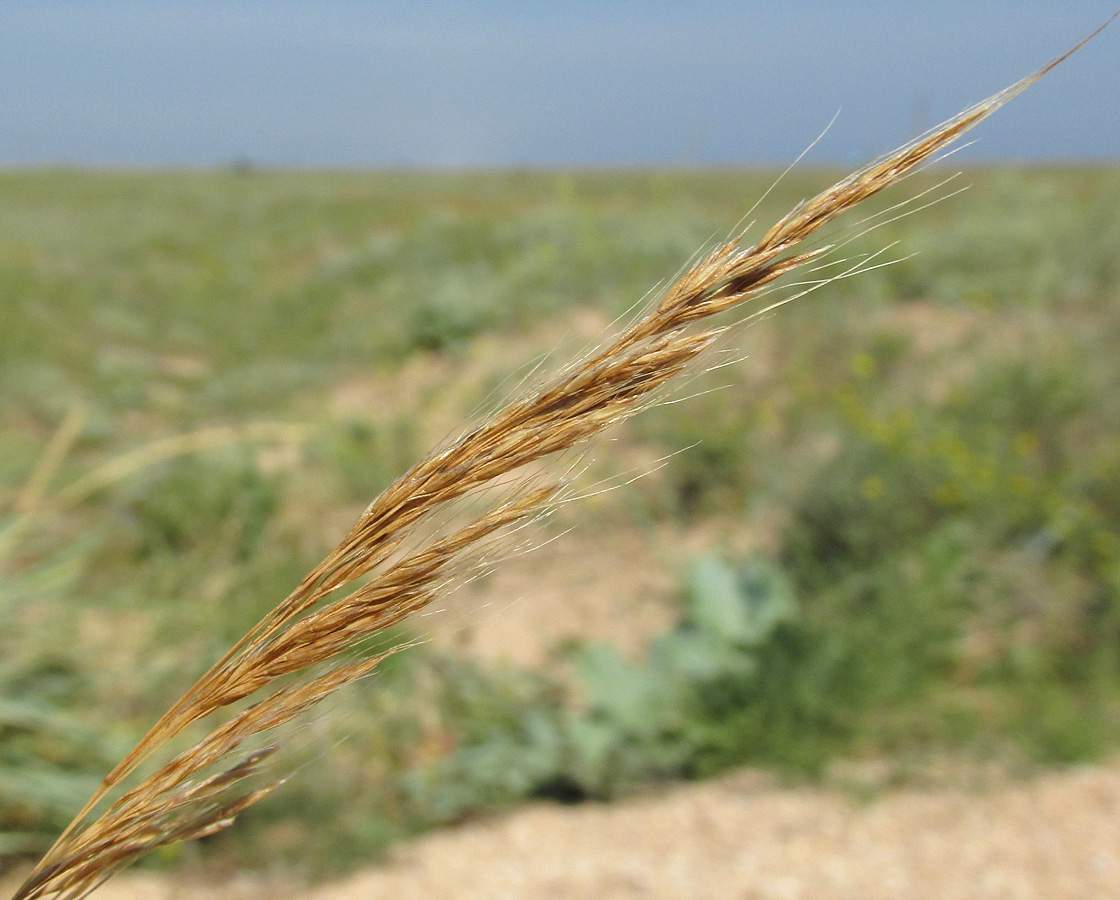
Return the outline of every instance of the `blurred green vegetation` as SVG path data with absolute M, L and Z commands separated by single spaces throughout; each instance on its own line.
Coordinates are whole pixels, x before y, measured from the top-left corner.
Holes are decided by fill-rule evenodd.
M 292 783 L 203 850 L 320 869 L 342 867 L 418 830 L 532 798 L 609 798 L 655 780 L 696 777 L 748 762 L 810 777 L 849 757 L 906 759 L 946 751 L 1051 765 L 1098 758 L 1120 746 L 1120 182 L 1120 169 L 970 171 L 971 191 L 857 239 L 844 250 L 852 258 L 896 241 L 895 264 L 832 285 L 737 335 L 747 360 L 697 377 L 683 390 L 698 396 L 639 416 L 596 456 L 606 472 L 673 453 L 663 468 L 606 500 L 624 528 L 721 526 L 763 536 L 753 554 L 714 546 L 681 576 L 679 620 L 635 660 L 606 645 L 570 645 L 547 671 L 512 671 L 422 647 L 393 657 L 381 673 L 336 697 L 296 738 L 307 758 Z M 0 174 L 0 859 L 35 854 L 67 821 L 99 779 L 179 693 L 320 559 L 375 493 L 424 451 L 418 412 L 430 399 L 408 369 L 418 355 L 460 363 L 481 338 L 514 348 L 537 328 L 554 337 L 585 310 L 613 320 L 734 223 L 770 183 L 763 173 L 300 174 L 296 173 L 96 174 L 59 171 Z M 765 223 L 831 178 L 811 171 L 784 181 L 756 214 Z M 225 426 L 218 439 L 156 452 L 160 441 Z M 339 403 L 338 386 L 371 378 L 379 390 Z M 878 210 L 935 182 L 923 175 L 879 203 Z M 304 431 L 236 431 L 245 422 L 300 424 Z M 459 397 L 464 418 L 484 396 Z M 314 765 L 332 742 L 331 767 Z

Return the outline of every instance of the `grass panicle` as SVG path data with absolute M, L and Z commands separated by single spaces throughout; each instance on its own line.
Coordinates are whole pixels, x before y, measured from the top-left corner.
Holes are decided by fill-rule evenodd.
M 484 423 L 415 464 L 368 507 L 342 542 L 276 607 L 190 688 L 116 767 L 15 894 L 15 900 L 49 897 L 79 900 L 125 866 L 159 846 L 212 834 L 230 825 L 239 813 L 281 783 L 264 778 L 271 733 L 339 688 L 370 673 L 385 656 L 372 641 L 378 634 L 429 604 L 486 545 L 545 512 L 563 497 L 564 484 L 543 474 L 538 463 L 575 448 L 654 401 L 663 387 L 686 369 L 731 326 L 699 323 L 761 296 L 777 279 L 819 258 L 829 247 L 803 249 L 806 241 L 845 212 L 911 173 L 1075 51 L 1076 47 L 1037 72 L 798 205 L 748 247 L 745 234 L 722 245 L 695 264 L 644 313 L 593 354 L 563 371 L 550 385 L 513 402 Z M 228 717 L 201 740 L 126 790 L 126 781 L 192 725 L 223 709 Z M 465 500 L 477 505 L 465 523 L 448 526 L 449 513 Z

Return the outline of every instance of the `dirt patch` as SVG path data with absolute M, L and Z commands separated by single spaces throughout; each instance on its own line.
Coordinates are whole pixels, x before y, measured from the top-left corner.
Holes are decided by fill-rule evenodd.
M 215 897 L 237 900 L 316 900 L 548 898 L 552 900 L 717 900 L 900 900 L 1103 900 L 1120 897 L 1120 762 L 1049 774 L 1027 782 L 1004 782 L 979 791 L 954 788 L 899 790 L 862 805 L 836 791 L 781 788 L 748 771 L 706 783 L 686 785 L 614 805 L 535 806 L 499 819 L 437 833 L 396 851 L 386 864 L 310 890 L 249 879 L 178 880 L 147 875 L 122 876 L 95 894 L 97 900 L 192 900 Z
M 612 531 L 608 541 L 584 529 L 562 536 L 521 556 L 502 561 L 493 574 L 462 588 L 441 613 L 412 623 L 432 636 L 435 644 L 493 662 L 536 667 L 546 665 L 551 651 L 574 639 L 609 641 L 627 654 L 636 655 L 676 619 L 676 585 L 673 556 L 653 534 L 637 530 Z
M 435 835 L 397 853 L 390 864 L 312 893 L 313 900 L 362 900 L 379 897 L 471 900 L 498 897 L 614 900 L 618 898 L 805 900 L 898 898 L 952 900 L 971 898 L 1035 898 L 1053 900 L 1120 897 L 1120 765 L 1049 775 L 1031 783 L 1007 785 L 979 795 L 958 791 L 903 791 L 862 806 L 837 793 L 760 787 L 758 777 L 747 773 L 613 806 L 537 807 L 498 822 Z

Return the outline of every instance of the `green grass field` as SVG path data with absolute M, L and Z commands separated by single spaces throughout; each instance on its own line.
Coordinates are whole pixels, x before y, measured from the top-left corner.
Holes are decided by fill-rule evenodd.
M 1120 170 L 970 170 L 967 192 L 857 238 L 843 252 L 852 257 L 890 245 L 894 264 L 824 288 L 739 333 L 743 361 L 697 377 L 684 391 L 697 397 L 642 414 L 595 454 L 595 473 L 608 475 L 674 453 L 662 469 L 587 506 L 588 527 L 650 532 L 666 523 L 701 534 L 713 523 L 766 535 L 753 553 L 712 545 L 681 576 L 679 619 L 638 660 L 601 645 L 572 646 L 550 671 L 509 671 L 422 646 L 390 661 L 382 677 L 357 686 L 297 734 L 296 760 L 332 755 L 332 766 L 304 765 L 292 784 L 201 850 L 243 861 L 268 857 L 314 870 L 343 867 L 414 831 L 534 797 L 608 797 L 662 779 L 695 777 L 749 762 L 812 778 L 840 759 L 888 757 L 911 769 L 938 752 L 1050 765 L 1100 757 L 1120 742 Z M 0 172 L 0 858 L 33 855 L 62 827 L 108 769 L 172 700 L 328 551 L 374 494 L 423 453 L 449 413 L 462 424 L 515 367 L 559 344 L 580 316 L 610 322 L 739 221 L 773 179 L 769 173 L 312 174 L 253 172 L 116 174 Z M 751 216 L 766 225 L 836 173 L 790 175 Z M 920 193 L 940 179 L 924 174 L 886 195 L 875 211 Z M 442 382 L 471 370 L 449 401 Z M 368 406 L 339 400 L 356 383 Z

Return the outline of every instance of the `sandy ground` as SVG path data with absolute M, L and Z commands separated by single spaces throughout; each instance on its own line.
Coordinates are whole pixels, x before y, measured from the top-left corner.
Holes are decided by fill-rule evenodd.
M 478 658 L 523 667 L 547 666 L 551 651 L 575 638 L 612 643 L 628 655 L 640 655 L 654 637 L 668 629 L 677 619 L 678 579 L 666 557 L 677 556 L 666 547 L 673 536 L 659 537 L 635 530 L 615 530 L 607 540 L 587 529 L 577 529 L 520 557 L 504 560 L 490 576 L 464 587 L 444 608 L 430 618 L 414 620 L 414 627 L 431 637 L 438 646 Z
M 476 900 L 620 900 L 634 898 L 686 900 L 841 900 L 998 898 L 1004 900 L 1099 900 L 1120 897 L 1120 763 L 1049 774 L 1028 782 L 1004 783 L 979 792 L 960 788 L 896 791 L 862 804 L 838 792 L 777 787 L 746 771 L 703 784 L 683 786 L 615 805 L 535 806 L 494 821 L 477 823 L 431 835 L 396 851 L 386 863 L 334 883 L 306 889 L 248 879 L 183 881 L 142 874 L 121 876 L 94 894 L 100 900 L 200 900 L 216 896 L 236 900 L 381 900 Z
M 385 868 L 366 872 L 311 894 L 315 900 L 364 900 L 368 898 L 554 898 L 558 900 L 632 898 L 764 898 L 776 900 L 843 898 L 1041 898 L 1120 898 L 1120 765 L 1048 776 L 1033 783 L 1007 786 L 979 796 L 953 792 L 901 792 L 862 806 L 831 792 L 759 789 L 755 778 L 741 775 L 619 805 L 530 809 L 500 822 L 437 835 L 403 851 Z

